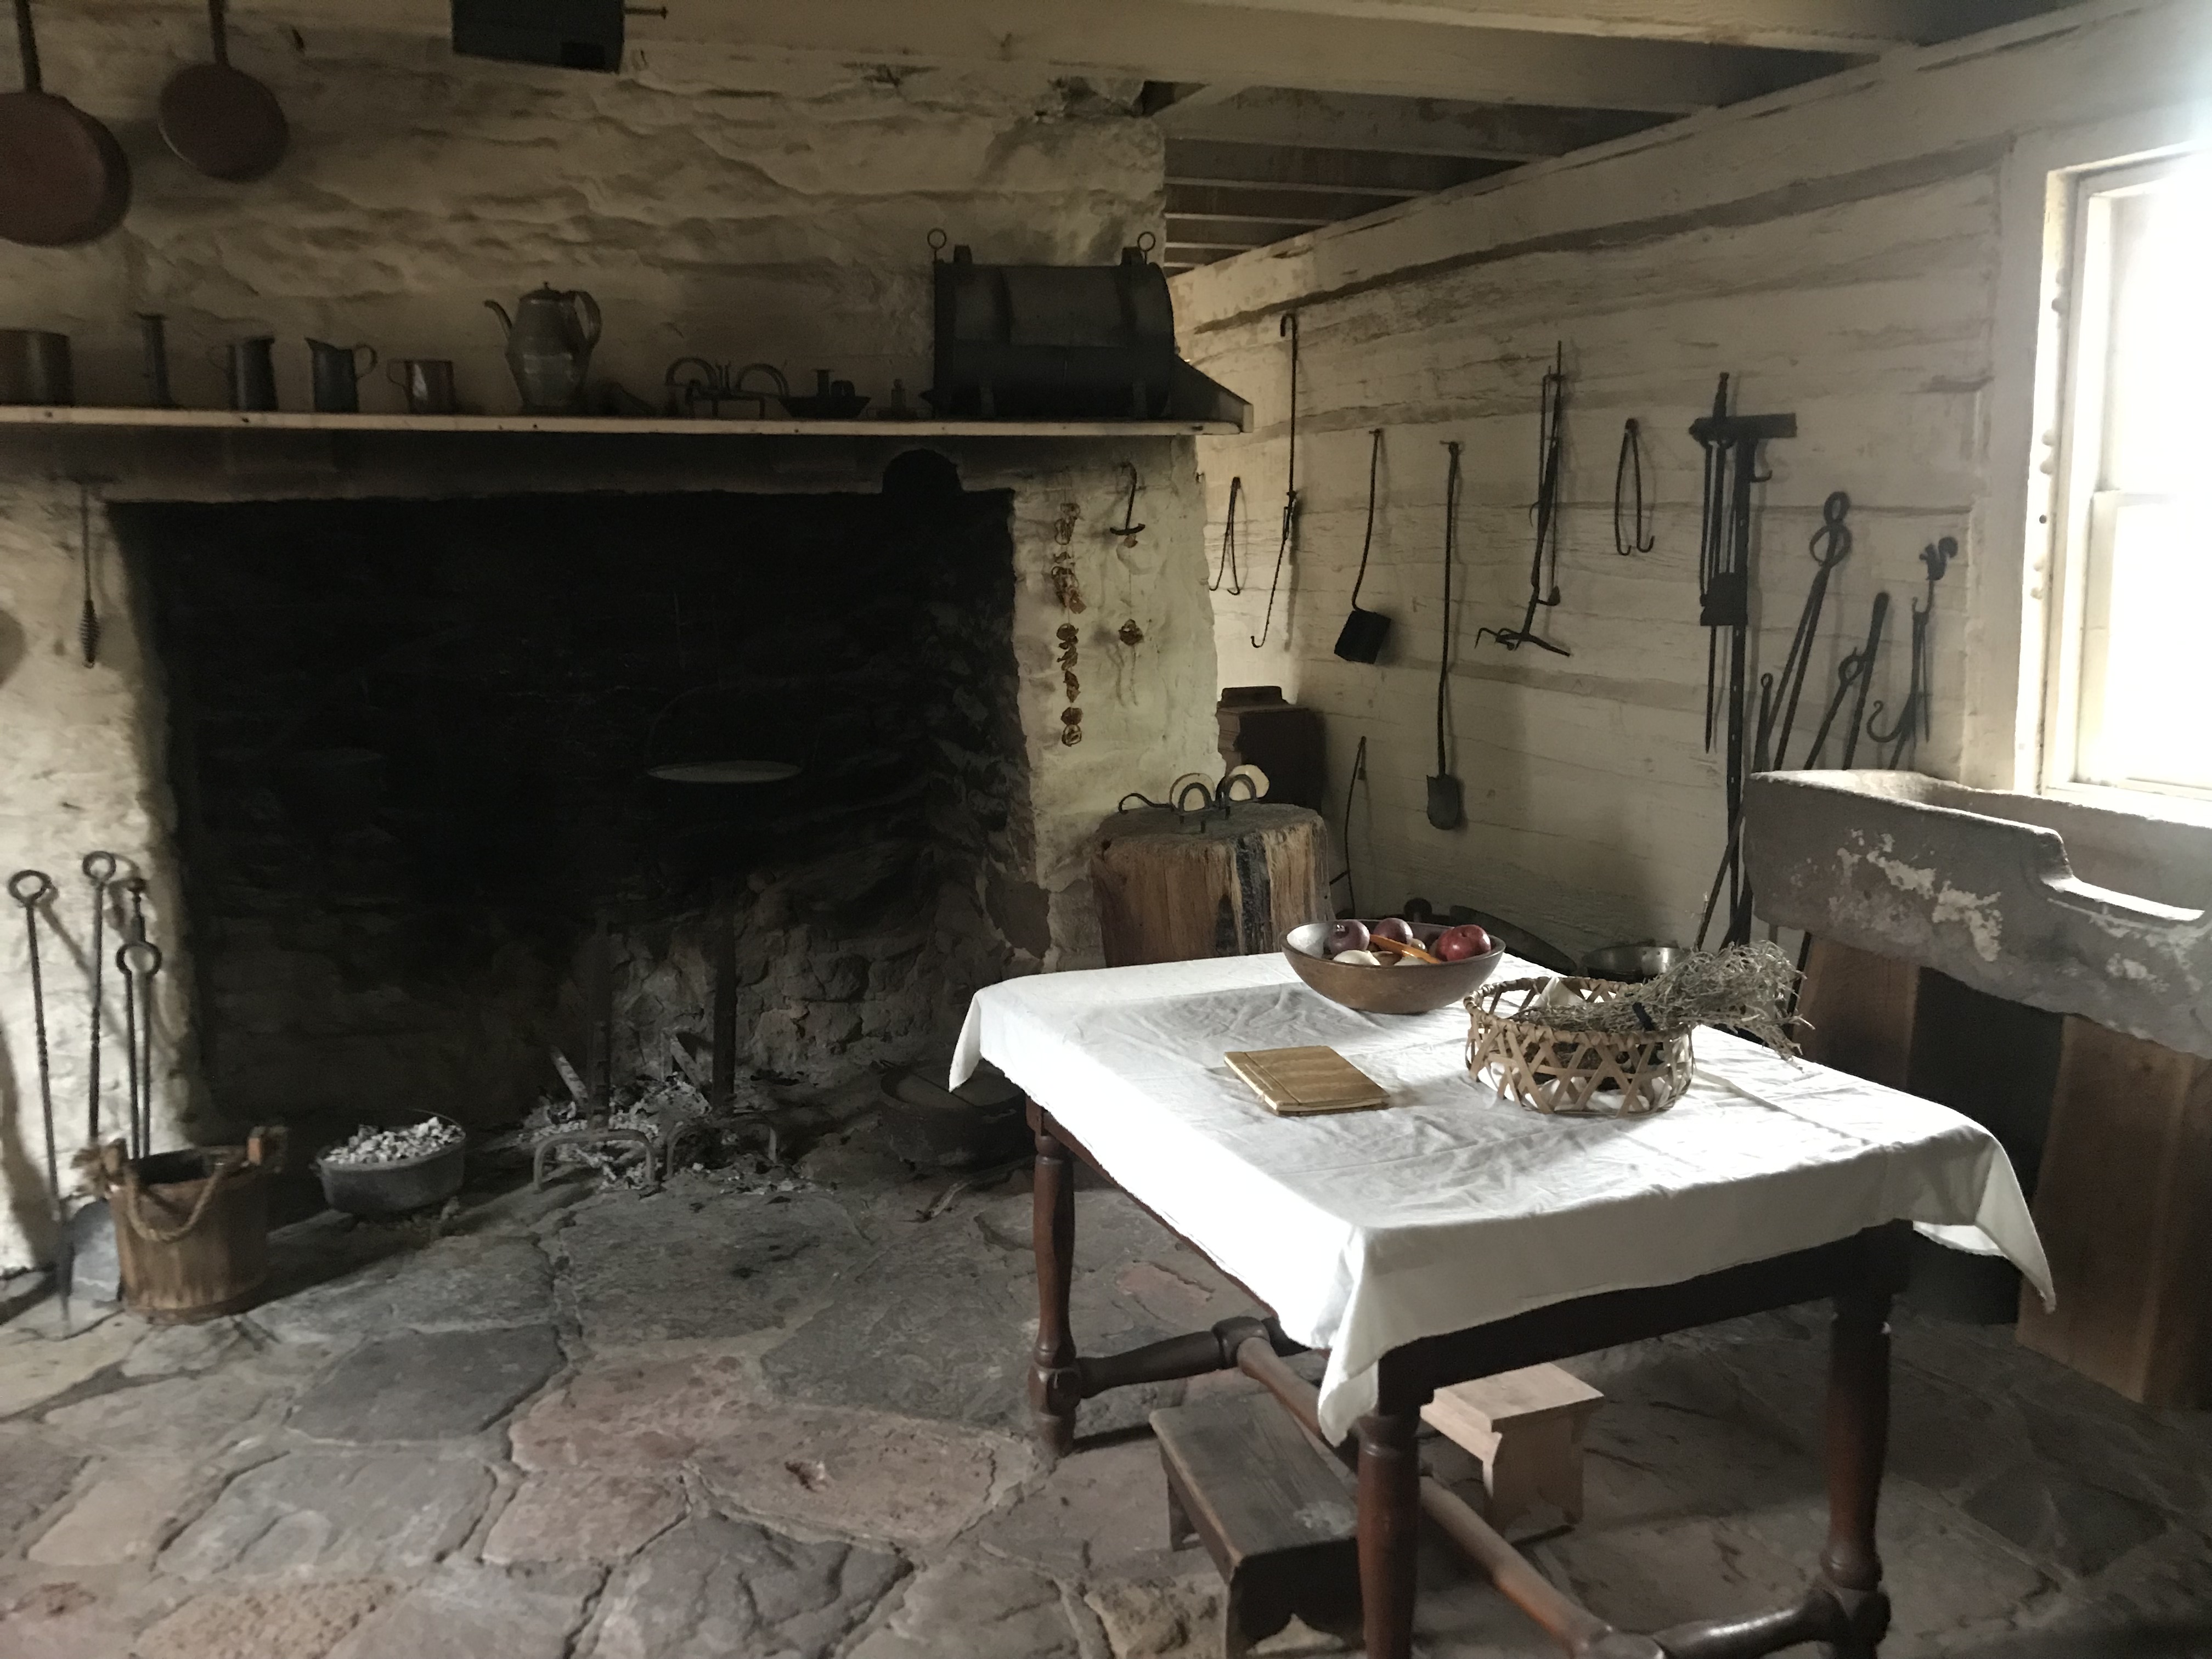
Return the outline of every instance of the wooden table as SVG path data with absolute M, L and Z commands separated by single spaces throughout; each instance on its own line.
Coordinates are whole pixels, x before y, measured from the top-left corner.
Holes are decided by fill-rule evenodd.
M 1412 1650 L 1418 1517 L 1425 1511 L 1570 1654 L 1596 1659 L 1740 1659 L 1811 1641 L 1827 1642 L 1838 1659 L 1873 1659 L 1890 1620 L 1875 1533 L 1888 1413 L 1888 1306 L 1902 1283 L 1909 1227 L 1894 1222 L 1822 1245 L 1674 1284 L 1594 1295 L 1390 1349 L 1381 1364 L 1377 1401 L 1340 1455 L 1356 1465 L 1359 1571 L 1367 1659 L 1408 1659 Z M 1821 1299 L 1834 1303 L 1825 1442 L 1830 1520 L 1827 1542 L 1803 1598 L 1766 1614 L 1689 1625 L 1650 1636 L 1621 1632 L 1559 1592 L 1460 1501 L 1419 1475 L 1414 1444 L 1421 1407 L 1447 1385 L 1740 1316 Z M 1073 1159 L 1117 1179 L 1034 1102 L 1028 1112 L 1036 1142 L 1033 1232 L 1041 1313 L 1028 1385 L 1037 1434 L 1053 1456 L 1072 1448 L 1078 1403 L 1117 1388 L 1239 1368 L 1264 1383 L 1316 1435 L 1312 1391 L 1280 1361 L 1297 1350 L 1270 1321 L 1244 1318 L 1113 1356 L 1080 1357 L 1068 1320 L 1074 1229 Z

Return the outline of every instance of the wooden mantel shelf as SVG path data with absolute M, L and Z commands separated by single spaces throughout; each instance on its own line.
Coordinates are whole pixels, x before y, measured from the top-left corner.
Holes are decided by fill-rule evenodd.
M 334 414 L 306 412 L 0 405 L 0 428 L 58 428 L 119 430 L 376 432 L 441 434 L 540 434 L 613 435 L 1063 440 L 1235 435 L 1240 428 L 1232 422 L 1197 421 L 1005 421 L 913 419 L 848 420 L 638 418 L 554 416 L 427 416 L 395 413 Z

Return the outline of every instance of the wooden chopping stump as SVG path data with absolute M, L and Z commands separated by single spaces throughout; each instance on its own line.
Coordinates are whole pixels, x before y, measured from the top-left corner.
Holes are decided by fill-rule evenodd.
M 1094 843 L 1090 866 L 1098 903 L 1104 952 L 1109 966 L 1123 966 L 1264 953 L 1278 949 L 1289 929 L 1328 917 L 1325 828 L 1320 814 L 1303 807 L 1263 802 L 1237 805 L 1227 814 L 1212 811 L 1194 823 L 1168 807 L 1117 813 L 1103 823 Z

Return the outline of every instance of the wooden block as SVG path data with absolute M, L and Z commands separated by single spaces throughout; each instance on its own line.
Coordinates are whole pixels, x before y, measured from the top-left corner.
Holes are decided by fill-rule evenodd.
M 2059 1305 L 2048 1314 L 2032 1290 L 2023 1288 L 2018 1340 L 2146 1406 L 2191 1409 L 2212 1406 L 2212 1299 L 2204 1291 L 2204 1263 L 2212 1258 L 2212 1063 L 2069 1016 L 2062 1038 L 2058 1079 L 2033 1209 L 2053 1273 Z
M 1800 1036 L 1806 1059 L 1866 1079 L 1899 1089 L 1907 1088 L 1921 969 L 1917 965 L 1816 938 L 1812 942 L 1797 1010 L 1808 1026 Z
M 1583 1515 L 1583 1438 L 1589 1419 L 1604 1396 L 1557 1365 L 1546 1364 L 1459 1384 L 1441 1390 L 1422 1411 L 1424 1421 L 1482 1462 L 1488 1521 L 1501 1532 L 1511 1531 L 1520 1521 L 1554 1512 L 1571 1524 Z
M 1356 1506 L 1348 1473 L 1308 1437 L 1272 1395 L 1238 1396 L 1155 1412 L 1152 1418 L 1168 1482 L 1170 1547 L 1193 1538 L 1204 1544 L 1229 1588 L 1224 1607 L 1224 1649 L 1231 1659 L 1285 1626 L 1294 1613 L 1321 1630 L 1355 1629 L 1358 1606 Z
M 1138 810 L 1109 817 L 1093 841 L 1090 867 L 1099 911 L 1103 952 L 1109 967 L 1267 953 L 1279 949 L 1284 935 L 1297 926 L 1328 918 L 1326 835 L 1322 817 L 1308 809 L 1269 802 L 1237 805 L 1229 815 L 1210 814 L 1194 825 L 1173 811 Z

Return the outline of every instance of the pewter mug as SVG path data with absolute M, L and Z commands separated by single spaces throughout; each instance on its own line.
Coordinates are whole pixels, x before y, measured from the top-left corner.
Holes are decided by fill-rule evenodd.
M 496 301 L 483 301 L 501 319 L 507 336 L 506 358 L 521 396 L 524 413 L 568 413 L 580 405 L 592 354 L 602 334 L 602 318 L 595 300 L 582 290 L 560 291 L 547 284 L 520 299 L 513 316 Z
M 379 358 L 374 348 L 364 343 L 345 348 L 311 338 L 306 341 L 311 350 L 313 406 L 319 412 L 359 413 L 359 379 L 375 367 Z M 358 354 L 368 351 L 368 363 L 357 366 Z
M 451 360 L 399 359 L 387 364 L 387 377 L 404 392 L 409 413 L 422 415 L 450 415 L 457 412 L 458 407 L 453 365 Z
M 238 339 L 225 349 L 221 358 L 226 371 L 229 408 L 240 411 L 274 411 L 278 406 L 273 359 L 274 336 Z
M 0 329 L 0 404 L 21 405 L 69 405 L 74 403 L 73 374 L 69 336 L 48 331 Z

